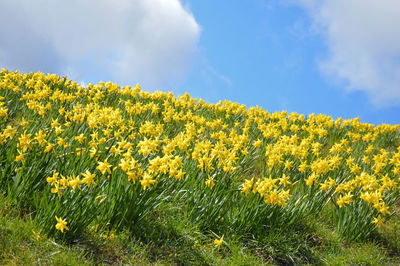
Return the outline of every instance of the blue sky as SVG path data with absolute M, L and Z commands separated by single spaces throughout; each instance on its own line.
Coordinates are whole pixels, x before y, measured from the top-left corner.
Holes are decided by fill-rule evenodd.
M 221 99 L 227 99 L 251 106 L 258 105 L 269 111 L 287 110 L 289 112 L 308 113 L 323 113 L 336 117 L 350 118 L 359 116 L 362 121 L 373 123 L 400 123 L 400 109 L 396 107 L 375 107 L 364 92 L 360 91 L 347 92 L 342 88 L 346 86 L 346 81 L 333 79 L 323 74 L 318 67 L 318 62 L 328 55 L 327 46 L 323 37 L 312 29 L 312 22 L 305 8 L 298 5 L 280 4 L 275 1 L 259 1 L 230 1 L 229 6 L 223 1 L 188 1 L 196 19 L 202 27 L 199 49 L 199 58 L 185 81 L 178 87 L 183 90 L 187 89 L 194 96 L 203 98 L 215 102 Z
M 305 114 L 322 113 L 335 117 L 350 118 L 359 116 L 362 122 L 400 124 L 400 27 L 395 10 L 400 10 L 400 1 L 388 0 L 384 6 L 373 0 L 355 0 L 351 2 L 340 0 L 251 0 L 247 1 L 173 0 L 125 0 L 39 1 L 34 4 L 27 0 L 5 0 L 0 3 L 0 24 L 9 26 L 0 28 L 0 67 L 24 72 L 39 71 L 67 76 L 76 81 L 85 83 L 111 80 L 121 85 L 141 83 L 144 90 L 173 91 L 175 95 L 187 92 L 192 96 L 214 103 L 225 99 L 244 104 L 249 107 L 258 105 L 271 112 L 283 110 Z

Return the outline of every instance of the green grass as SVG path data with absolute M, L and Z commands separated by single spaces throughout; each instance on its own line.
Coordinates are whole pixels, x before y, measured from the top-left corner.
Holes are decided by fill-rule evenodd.
M 373 125 L 361 123 L 356 119 L 343 121 L 322 115 L 301 116 L 283 111 L 271 114 L 261 109 L 249 108 L 229 102 L 212 105 L 185 95 L 176 97 L 166 93 L 147 94 L 138 88 L 120 87 L 111 83 L 82 87 L 56 75 L 10 73 L 2 69 L 0 78 L 0 265 L 72 265 L 76 264 L 187 265 L 400 265 L 399 210 L 400 138 L 398 125 Z M 380 228 L 382 218 L 388 221 Z
M 214 244 L 216 237 L 212 231 L 202 231 L 190 222 L 185 216 L 181 206 L 168 202 L 163 204 L 146 218 L 139 228 L 134 231 L 125 230 L 118 232 L 84 232 L 81 238 L 67 244 L 44 235 L 38 240 L 32 232 L 37 230 L 29 214 L 11 205 L 7 199 L 0 195 L 0 265 L 95 265 L 99 264 L 114 265 L 124 264 L 133 265 L 300 265 L 400 265 L 400 216 L 396 213 L 387 225 L 364 242 L 347 242 L 336 232 L 327 212 L 322 212 L 319 217 L 309 219 L 302 224 L 288 230 L 267 230 L 256 235 L 246 235 L 239 238 L 225 235 L 223 244 L 216 248 Z M 112 234 L 116 236 L 112 239 L 103 238 Z
M 83 249 L 73 245 L 69 246 L 50 238 L 41 235 L 41 239 L 37 239 L 34 234 L 35 229 L 34 224 L 29 215 L 20 210 L 13 208 L 5 199 L 1 194 L 0 196 L 0 265 L 46 265 L 50 264 L 57 265 L 70 265 L 89 264 L 93 261 L 90 257 L 86 257 Z

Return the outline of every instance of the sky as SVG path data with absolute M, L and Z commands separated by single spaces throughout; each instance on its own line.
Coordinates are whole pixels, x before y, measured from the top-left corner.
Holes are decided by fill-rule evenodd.
M 322 113 L 334 117 L 350 118 L 359 117 L 362 122 L 400 124 L 400 20 L 400 1 L 396 0 L 250 0 L 246 1 L 232 0 L 69 0 L 0 0 L 0 68 L 25 72 L 41 71 L 45 73 L 55 73 L 84 84 L 111 81 L 123 86 L 140 84 L 143 90 L 173 92 L 175 96 L 187 92 L 192 96 L 213 103 L 225 100 L 242 103 L 249 107 L 258 105 L 270 112 L 286 110 L 303 114 Z

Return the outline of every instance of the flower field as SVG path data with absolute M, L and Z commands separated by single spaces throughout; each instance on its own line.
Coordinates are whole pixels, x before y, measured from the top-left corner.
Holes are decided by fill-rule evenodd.
M 234 232 L 239 235 L 289 227 L 323 211 L 330 212 L 337 232 L 350 241 L 367 239 L 373 231 L 391 218 L 393 205 L 399 199 L 400 155 L 399 125 L 374 125 L 360 122 L 357 118 L 349 120 L 337 119 L 324 115 L 304 115 L 282 111 L 271 113 L 258 107 L 250 107 L 227 101 L 212 104 L 191 97 L 187 94 L 176 97 L 171 93 L 157 91 L 153 93 L 142 91 L 139 85 L 122 87 L 110 82 L 84 87 L 63 77 L 38 73 L 21 74 L 3 69 L 0 74 L 0 190 L 19 207 L 30 210 L 41 233 L 65 239 L 76 239 L 86 230 L 110 228 L 114 230 L 133 229 L 164 202 L 183 202 L 185 216 L 202 230 L 211 230 L 221 237 L 215 244 L 221 245 L 223 236 Z

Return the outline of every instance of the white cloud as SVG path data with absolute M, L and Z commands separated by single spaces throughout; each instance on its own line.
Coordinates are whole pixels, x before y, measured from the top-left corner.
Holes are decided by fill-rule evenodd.
M 347 90 L 351 91 L 356 90 L 365 91 L 373 104 L 379 107 L 400 106 L 400 12 L 400 0 L 386 0 L 382 1 L 372 0 L 355 0 L 351 1 L 341 0 L 325 0 L 321 1 L 311 0 L 294 0 L 307 9 L 313 20 L 313 29 L 325 36 L 328 47 L 329 54 L 327 58 L 320 62 L 321 69 L 325 74 L 348 83 Z
M 140 82 L 149 87 L 170 86 L 183 77 L 196 51 L 200 32 L 200 27 L 190 12 L 184 8 L 179 0 L 120 0 L 116 1 L 108 0 L 1 0 L 0 5 L 0 65 L 9 69 L 17 69 L 21 71 L 35 71 L 52 72 L 72 75 L 74 79 L 89 79 L 95 75 L 99 78 L 109 78 L 119 83 L 128 84 Z

